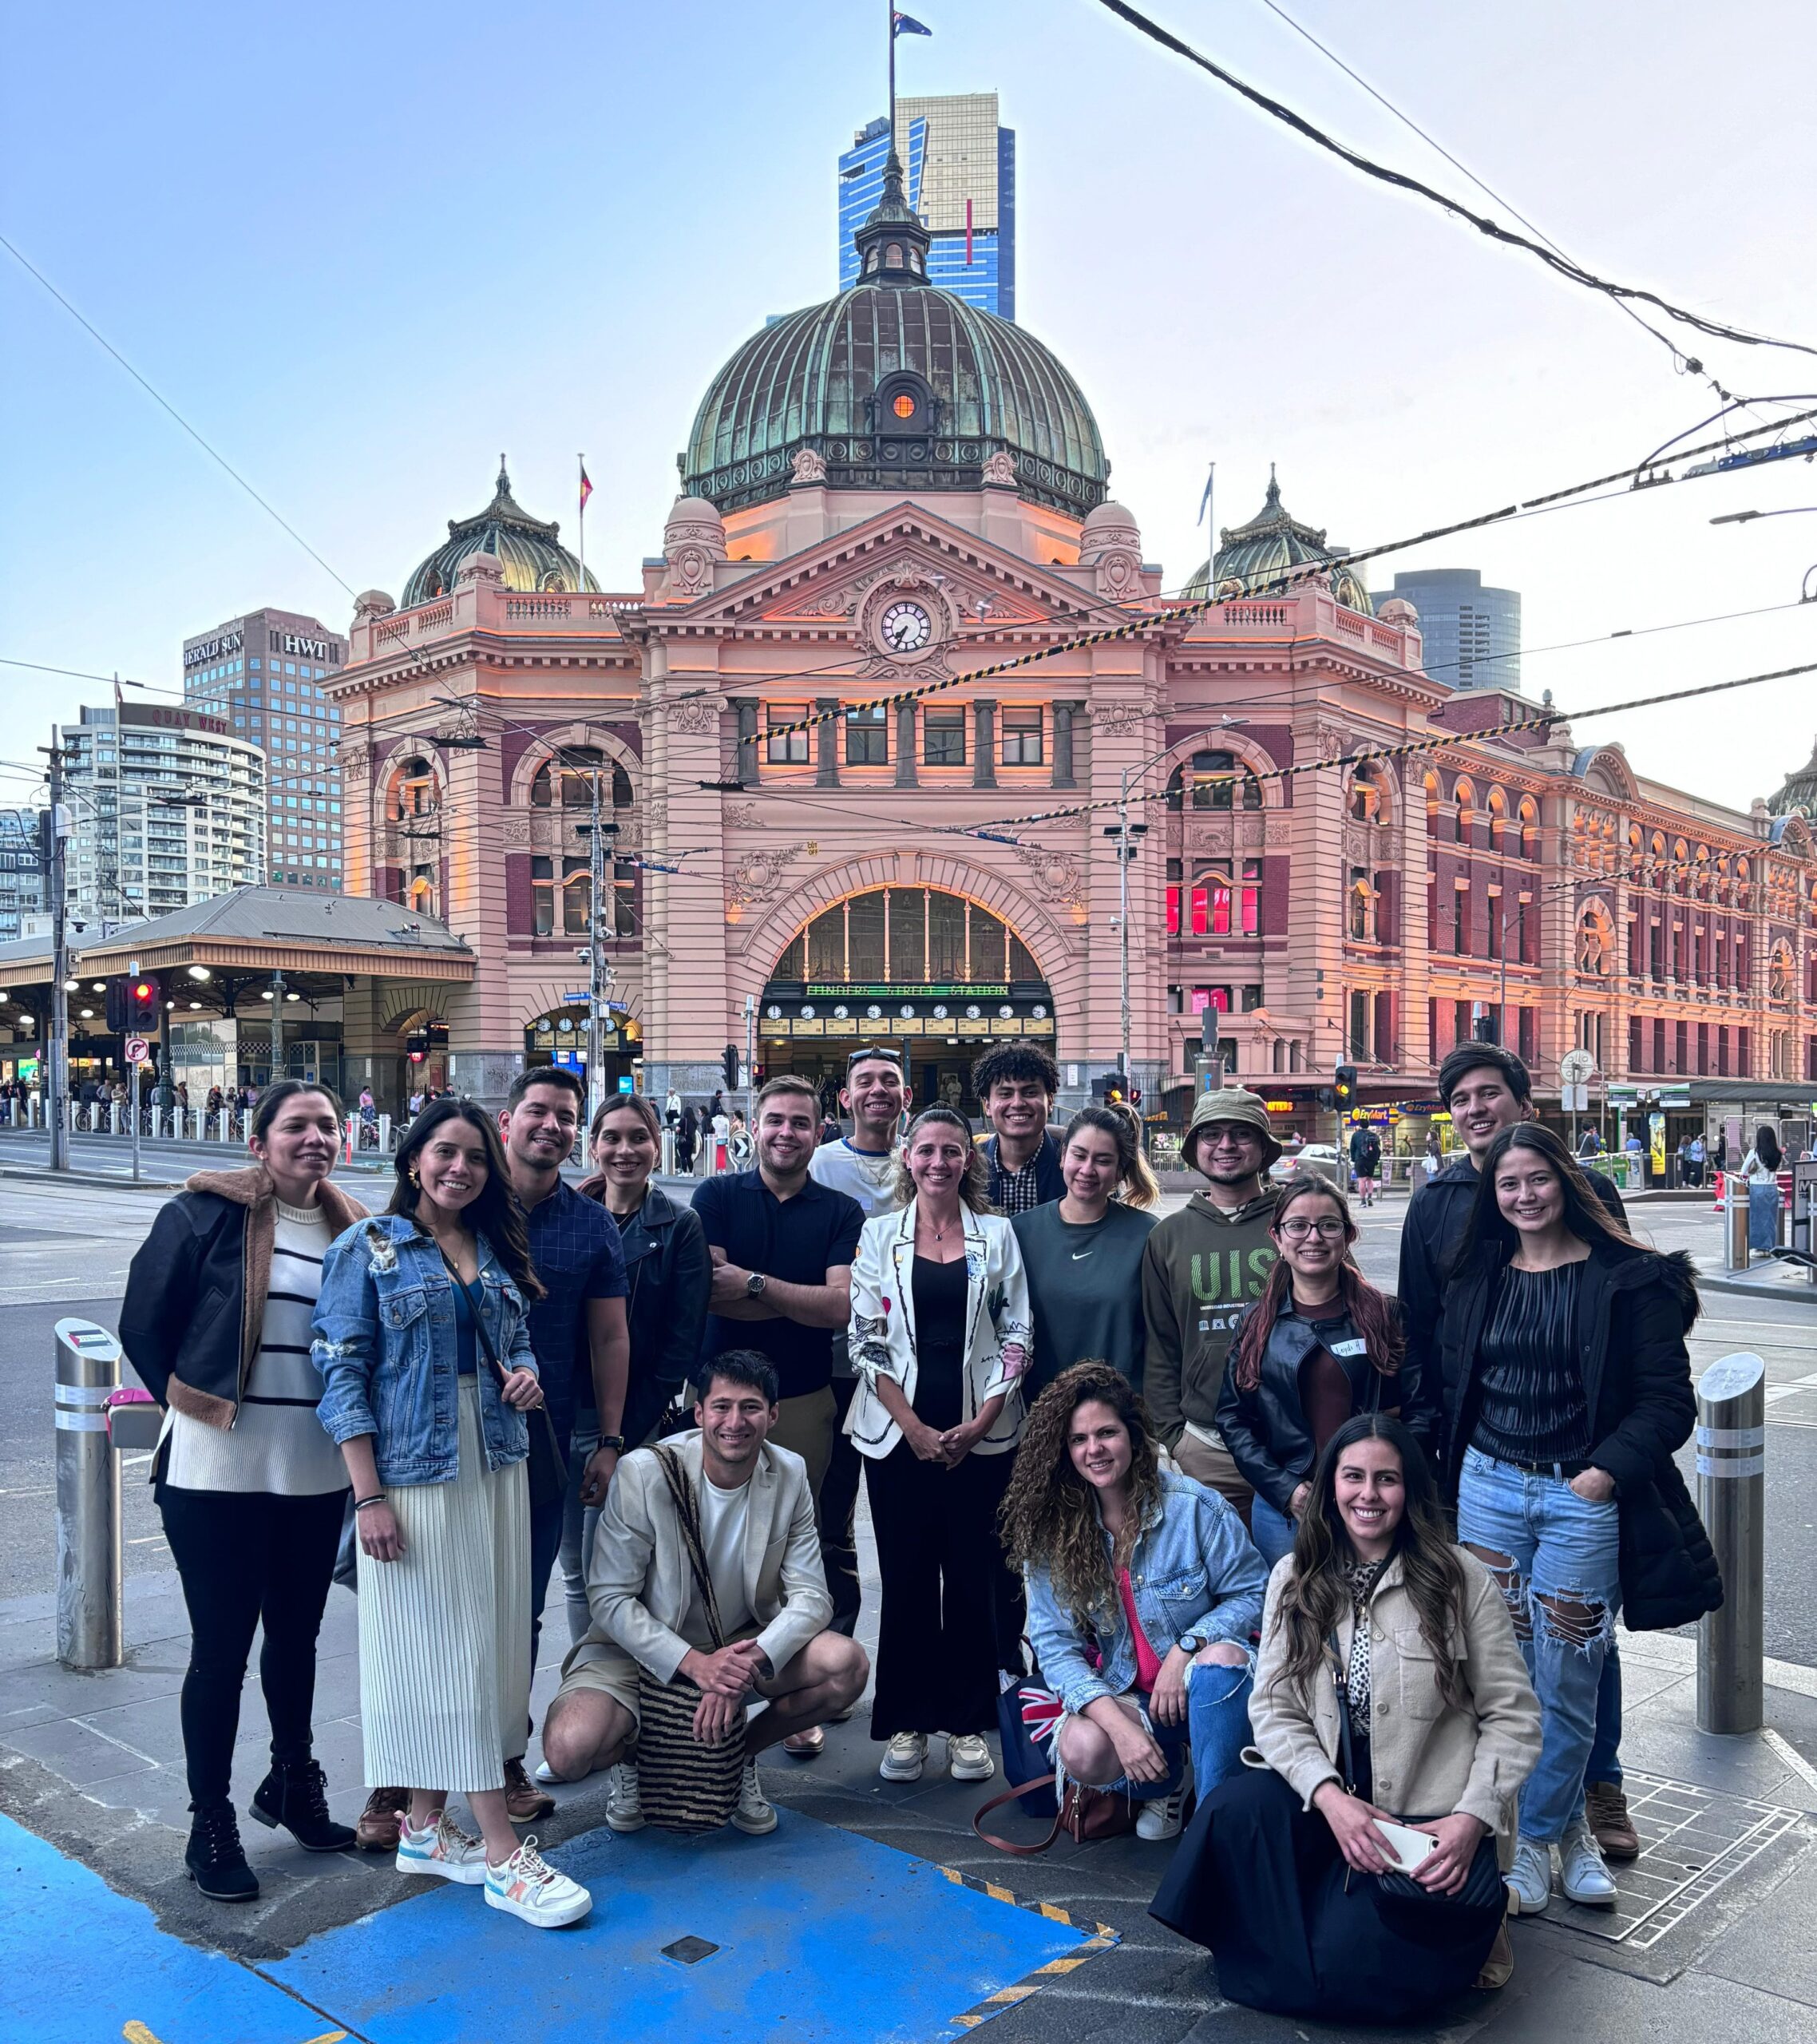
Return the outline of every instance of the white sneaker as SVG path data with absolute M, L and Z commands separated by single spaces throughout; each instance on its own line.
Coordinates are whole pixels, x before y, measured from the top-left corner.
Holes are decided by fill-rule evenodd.
M 484 1876 L 486 1904 L 513 1915 L 539 1928 L 560 1928 L 587 1915 L 592 1906 L 590 1892 L 543 1861 L 534 1836 L 526 1837 L 502 1866 L 486 1865 Z
M 1617 1887 L 1585 1824 L 1580 1820 L 1570 1824 L 1560 1844 L 1561 1884 L 1567 1899 L 1576 1904 L 1599 1907 L 1613 1907 L 1617 1898 Z
M 889 1741 L 879 1769 L 880 1777 L 888 1781 L 914 1781 L 921 1777 L 928 1749 L 928 1737 L 924 1733 L 910 1732 L 895 1734 Z
M 1518 1840 L 1513 1863 L 1505 1878 L 1513 1914 L 1535 1915 L 1543 1911 L 1549 1903 L 1552 1884 L 1551 1853 L 1549 1845 L 1522 1834 Z
M 743 1769 L 739 1799 L 730 1820 L 734 1825 L 748 1836 L 763 1836 L 776 1829 L 778 1820 L 777 1811 L 762 1792 L 755 1761 L 747 1761 Z
M 606 1823 L 615 1833 L 628 1834 L 645 1828 L 646 1820 L 641 1806 L 639 1777 L 635 1762 L 626 1761 L 614 1765 L 608 1771 L 606 1812 Z
M 556 1773 L 546 1760 L 538 1763 L 533 1772 L 533 1780 L 540 1785 L 551 1786 L 561 1783 L 563 1777 Z
M 996 1773 L 995 1763 L 986 1740 L 981 1734 L 948 1736 L 948 1761 L 949 1774 L 953 1780 L 970 1781 L 989 1780 Z
M 466 1834 L 443 1810 L 427 1825 L 418 1831 L 411 1826 L 406 1810 L 402 1820 L 395 1864 L 399 1872 L 432 1876 L 461 1884 L 481 1884 L 487 1878 L 485 1850 L 481 1841 Z
M 1165 1797 L 1146 1800 L 1140 1805 L 1135 1826 L 1137 1836 L 1152 1842 L 1177 1838 L 1182 1828 L 1186 1795 L 1184 1788 Z

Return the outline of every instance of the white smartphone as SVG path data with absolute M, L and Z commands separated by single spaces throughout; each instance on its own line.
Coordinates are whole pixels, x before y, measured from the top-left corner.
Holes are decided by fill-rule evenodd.
M 1374 1828 L 1385 1842 L 1389 1856 L 1397 1870 L 1411 1875 L 1438 1847 L 1438 1840 L 1430 1833 L 1386 1820 L 1377 1819 Z

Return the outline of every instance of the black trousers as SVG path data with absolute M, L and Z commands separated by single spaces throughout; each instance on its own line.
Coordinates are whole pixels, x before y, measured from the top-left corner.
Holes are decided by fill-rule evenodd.
M 854 1515 L 865 1460 L 842 1431 L 858 1384 L 855 1378 L 835 1378 L 831 1381 L 836 1404 L 837 1426 L 831 1456 L 821 1487 L 818 1502 L 818 1527 L 823 1567 L 833 1608 L 829 1630 L 852 1638 L 862 1604 Z
M 187 1490 L 166 1484 L 158 1492 L 165 1531 L 183 1586 L 192 1630 L 190 1659 L 181 1691 L 180 1713 L 190 1796 L 195 1802 L 228 1797 L 241 1694 L 255 1630 L 264 1627 L 259 1671 L 271 1729 L 273 1761 L 305 1760 L 311 1752 L 317 1640 L 341 1533 L 346 1492 L 300 1497 Z
M 1013 1456 L 969 1454 L 956 1468 L 918 1460 L 902 1441 L 886 1457 L 865 1461 L 882 1593 L 871 1736 L 882 1741 L 904 1732 L 979 1733 L 996 1729 L 1000 1614 L 1005 1608 L 1004 1567 L 996 1515 L 1010 1476 Z

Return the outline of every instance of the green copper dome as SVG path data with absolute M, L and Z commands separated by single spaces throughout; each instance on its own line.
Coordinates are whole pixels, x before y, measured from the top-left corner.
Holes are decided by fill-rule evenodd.
M 1328 545 L 1325 530 L 1302 525 L 1285 509 L 1272 465 L 1264 509 L 1245 525 L 1219 530 L 1220 545 L 1212 562 L 1200 566 L 1181 592 L 1186 600 L 1204 596 L 1216 592 L 1245 595 L 1270 592 L 1286 571 L 1332 562 L 1343 549 Z M 1345 608 L 1372 615 L 1372 603 L 1366 587 L 1352 568 L 1341 565 L 1331 569 L 1336 600 Z
M 506 588 L 516 592 L 577 592 L 582 586 L 578 561 L 558 543 L 559 524 L 534 520 L 514 502 L 502 454 L 494 498 L 481 513 L 465 520 L 448 521 L 449 540 L 417 567 L 405 586 L 402 607 L 407 608 L 453 591 L 461 563 L 475 553 L 495 556 L 502 568 Z M 596 592 L 600 585 L 589 572 L 585 579 L 587 589 Z
M 1006 484 L 1026 499 L 1055 506 L 1081 519 L 1106 497 L 1108 469 L 1097 424 L 1080 388 L 1051 352 L 1023 328 L 928 284 L 924 272 L 928 234 L 902 200 L 899 169 L 893 156 L 885 174 L 884 200 L 857 234 L 860 280 L 831 300 L 779 319 L 747 340 L 714 378 L 697 412 L 686 452 L 678 458 L 683 492 L 709 499 L 722 513 L 780 497 L 796 481 L 905 493 Z

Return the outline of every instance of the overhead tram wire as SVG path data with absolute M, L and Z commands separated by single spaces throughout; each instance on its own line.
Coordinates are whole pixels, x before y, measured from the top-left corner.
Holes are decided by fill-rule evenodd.
M 740 746 L 814 729 L 842 719 L 853 711 L 896 707 L 1039 664 L 1065 653 L 1118 641 L 1163 625 L 1191 620 L 1229 602 L 1263 601 L 1337 567 L 1352 566 L 1467 531 L 1480 530 L 1629 481 L 1636 489 L 1682 479 L 1644 462 L 1373 547 L 1352 550 L 1289 570 L 1256 570 L 1254 588 L 1212 594 L 1134 614 L 1120 624 L 1067 637 L 1008 659 L 924 683 L 812 714 L 736 740 Z M 1672 458 L 1675 464 L 1777 434 L 1817 417 L 1817 410 L 1808 410 L 1768 426 L 1762 426 L 1678 452 Z
M 1616 299 L 1649 303 L 1672 319 L 1710 336 L 1746 346 L 1770 347 L 1817 357 L 1817 346 L 1754 332 L 1704 317 L 1644 287 L 1623 285 L 1588 271 L 1553 248 L 1512 231 L 1420 180 L 1382 164 L 1340 142 L 1285 104 L 1248 84 L 1124 0 L 1100 0 L 1100 4 L 1147 38 L 1204 71 L 1310 141 L 1367 176 L 1395 188 L 1419 196 L 1471 224 L 1487 237 L 1531 254 L 1568 281 Z
M 357 592 L 285 518 L 125 356 L 4 234 L 0 234 L 0 244 L 129 374 L 202 450 L 352 598 Z

